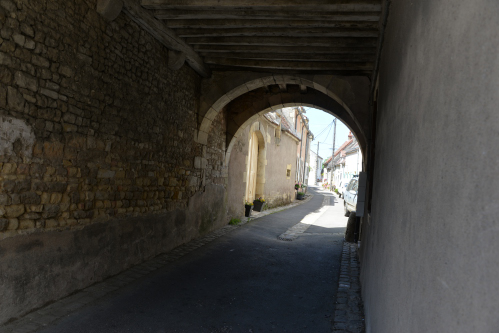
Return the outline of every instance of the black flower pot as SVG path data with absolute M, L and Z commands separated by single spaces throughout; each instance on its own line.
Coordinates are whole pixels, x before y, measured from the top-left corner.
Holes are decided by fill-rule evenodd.
M 304 200 L 305 195 L 303 194 L 297 194 L 297 195 L 296 199 L 299 200 Z
M 252 205 L 245 205 L 245 217 L 250 217 L 251 213 L 251 211 L 253 207 Z
M 254 206 L 254 210 L 260 212 L 261 212 L 264 204 L 264 202 L 262 202 L 259 200 L 254 200 L 253 202 Z

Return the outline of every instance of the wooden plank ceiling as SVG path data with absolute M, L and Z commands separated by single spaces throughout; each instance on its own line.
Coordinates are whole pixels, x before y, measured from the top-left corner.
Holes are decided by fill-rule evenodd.
M 382 0 L 140 0 L 141 5 L 156 19 L 162 21 L 164 29 L 174 33 L 200 56 L 211 70 L 246 70 L 282 73 L 316 73 L 350 75 L 370 75 L 374 67 L 378 42 Z

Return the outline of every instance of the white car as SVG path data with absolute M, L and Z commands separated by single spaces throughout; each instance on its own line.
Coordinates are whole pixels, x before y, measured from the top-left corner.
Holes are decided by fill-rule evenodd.
M 344 183 L 340 184 L 339 188 L 338 189 L 339 194 L 339 198 L 344 197 L 344 192 L 346 188 L 348 185 L 349 181 L 345 181 Z
M 352 179 L 352 178 L 350 179 L 343 181 L 345 182 L 340 183 L 340 185 L 338 189 L 339 193 L 339 196 L 341 199 L 342 195 L 344 199 L 344 192 L 349 183 Z M 354 178 L 358 179 L 358 175 L 353 175 L 353 178 Z
M 356 212 L 357 199 L 358 189 L 358 178 L 352 178 L 348 184 L 348 185 L 343 193 L 344 201 L 344 208 L 345 216 L 349 216 L 351 211 L 352 212 Z

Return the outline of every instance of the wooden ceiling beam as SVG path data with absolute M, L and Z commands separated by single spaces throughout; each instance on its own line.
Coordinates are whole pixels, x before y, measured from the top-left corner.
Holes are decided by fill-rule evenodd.
M 310 54 L 308 53 L 323 54 L 371 54 L 375 55 L 377 50 L 376 47 L 341 47 L 319 46 L 310 46 L 306 48 L 291 46 L 260 45 L 259 45 L 194 45 L 194 49 L 199 53 L 232 52 L 253 54 L 270 53 L 280 53 L 284 54 L 293 53 L 303 53 Z
M 307 69 L 274 69 L 270 70 L 266 68 L 249 67 L 237 66 L 226 66 L 213 64 L 209 67 L 214 71 L 224 72 L 229 71 L 247 71 L 256 72 L 288 75 L 299 74 L 311 74 L 330 75 L 353 76 L 364 76 L 368 77 L 372 74 L 372 70 L 341 70 Z
M 339 10 L 344 7 L 353 9 L 358 8 L 377 8 L 374 10 L 381 10 L 381 0 L 309 0 L 305 1 L 301 0 L 142 0 L 141 5 L 146 8 L 151 9 L 166 8 L 179 6 L 183 8 L 196 7 L 216 7 L 220 8 L 233 7 L 243 8 L 264 7 L 276 7 L 280 9 L 296 6 L 304 6 L 304 4 L 311 7 L 319 7 L 331 8 L 331 10 Z
M 357 63 L 347 62 L 321 62 L 299 61 L 288 61 L 266 60 L 236 59 L 220 58 L 205 58 L 206 63 L 219 65 L 220 66 L 231 66 L 251 68 L 258 68 L 271 70 L 276 69 L 312 70 L 363 70 L 367 71 L 372 70 L 374 63 L 372 62 Z
M 200 55 L 206 58 L 222 58 L 243 59 L 266 60 L 287 60 L 310 61 L 330 61 L 353 62 L 367 62 L 375 60 L 375 53 L 365 54 L 356 54 L 312 53 L 258 53 L 236 52 L 200 52 Z
M 282 46 L 307 47 L 310 46 L 343 47 L 376 47 L 377 43 L 377 38 L 338 38 L 316 37 L 313 38 L 307 37 L 230 37 L 196 37 L 185 39 L 188 44 L 193 45 L 211 44 L 214 45 L 259 45 Z
M 129 17 L 166 47 L 171 50 L 180 52 L 185 54 L 186 60 L 191 67 L 200 75 L 206 78 L 211 76 L 211 71 L 209 67 L 205 65 L 202 58 L 195 52 L 193 48 L 177 36 L 173 30 L 169 28 L 161 21 L 154 18 L 153 14 L 140 6 L 136 0 L 123 0 L 123 10 Z
M 172 19 L 163 21 L 169 28 L 176 29 L 193 29 L 206 28 L 210 29 L 251 28 L 330 28 L 346 28 L 369 29 L 377 30 L 379 26 L 378 22 L 346 21 L 316 20 L 294 20 L 290 21 L 286 20 L 257 20 L 235 19 L 226 20 L 208 19 L 199 20 L 193 19 L 186 20 L 180 19 Z
M 190 19 L 210 20 L 213 19 L 223 20 L 234 19 L 242 19 L 253 20 L 257 19 L 264 20 L 301 20 L 305 19 L 310 20 L 352 21 L 369 22 L 378 22 L 380 18 L 380 12 L 339 12 L 335 11 L 331 12 L 325 11 L 316 12 L 310 11 L 270 11 L 246 10 L 191 10 L 187 11 L 181 10 L 158 10 L 154 11 L 155 18 L 167 20 L 183 19 L 181 20 Z
M 317 28 L 298 28 L 290 27 L 288 28 L 275 28 L 271 29 L 265 28 L 247 28 L 225 29 L 177 29 L 176 32 L 178 36 L 183 38 L 192 37 L 250 37 L 254 36 L 295 37 L 374 37 L 374 38 L 378 37 L 378 30 L 357 29 Z

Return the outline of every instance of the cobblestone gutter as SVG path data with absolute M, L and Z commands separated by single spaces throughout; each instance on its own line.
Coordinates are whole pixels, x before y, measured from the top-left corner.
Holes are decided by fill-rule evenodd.
M 332 333 L 365 333 L 364 314 L 361 295 L 361 290 L 359 278 L 359 262 L 357 256 L 357 245 L 353 243 L 344 242 L 342 255 L 339 285 L 337 295 L 337 303 L 335 309 Z

